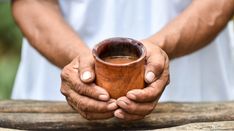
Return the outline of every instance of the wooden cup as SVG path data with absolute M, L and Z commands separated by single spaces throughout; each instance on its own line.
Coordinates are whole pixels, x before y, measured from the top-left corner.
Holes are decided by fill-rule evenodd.
M 143 45 L 143 44 L 138 41 L 135 40 L 130 38 L 122 38 L 116 37 L 118 38 L 113 38 L 107 39 L 101 42 L 95 46 L 92 52 L 95 60 L 95 64 L 96 82 L 97 85 L 107 90 L 110 95 L 110 97 L 116 99 L 122 96 L 125 96 L 129 90 L 135 89 L 139 89 L 144 88 L 144 68 L 146 56 L 146 50 Z M 128 63 L 121 64 L 117 64 L 111 63 L 104 61 L 105 56 L 106 57 L 111 57 L 114 56 L 125 56 L 136 57 L 137 59 Z

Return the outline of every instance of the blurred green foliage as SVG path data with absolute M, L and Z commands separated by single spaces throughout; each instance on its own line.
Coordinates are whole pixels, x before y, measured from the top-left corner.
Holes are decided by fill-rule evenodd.
M 11 10 L 11 5 L 9 1 L 5 2 L 0 2 L 0 99 L 9 99 L 14 81 L 15 76 L 20 58 L 20 52 L 22 36 L 14 21 L 12 17 Z

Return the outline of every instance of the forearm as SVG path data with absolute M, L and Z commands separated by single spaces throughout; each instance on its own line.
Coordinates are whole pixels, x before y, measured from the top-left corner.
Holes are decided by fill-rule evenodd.
M 16 0 L 12 2 L 13 15 L 19 27 L 32 46 L 36 49 L 44 56 L 50 61 L 57 66 L 61 68 L 68 64 L 71 60 L 77 56 L 82 53 L 86 53 L 88 49 L 82 41 L 77 35 L 75 31 L 74 32 L 65 21 L 62 16 L 59 8 L 58 1 L 54 0 Z
M 156 43 L 167 53 L 170 59 L 185 55 L 193 52 L 203 47 L 213 40 L 224 27 L 234 14 L 234 0 L 194 0 L 190 6 L 183 12 L 167 25 L 159 32 L 155 34 L 151 37 L 149 39 L 151 42 Z

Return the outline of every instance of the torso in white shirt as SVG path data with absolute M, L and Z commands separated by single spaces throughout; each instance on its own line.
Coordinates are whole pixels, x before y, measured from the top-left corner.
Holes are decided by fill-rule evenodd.
M 104 39 L 111 37 L 128 37 L 136 39 L 143 39 L 155 33 L 165 26 L 169 21 L 179 14 L 190 4 L 191 0 L 133 0 L 64 0 L 60 0 L 60 4 L 64 18 L 88 45 L 91 49 L 95 44 Z M 170 100 L 171 101 L 203 101 L 226 100 L 234 100 L 234 63 L 231 49 L 234 41 L 233 42 L 234 37 L 230 22 L 227 29 L 226 27 L 211 44 L 200 50 L 190 55 L 173 60 L 170 64 L 171 79 L 171 83 L 164 92 L 161 98 L 162 101 Z M 26 99 L 49 100 L 65 100 L 60 91 L 60 70 L 49 62 L 34 49 L 30 45 L 25 38 L 23 44 L 21 60 L 14 87 L 12 97 L 14 99 Z

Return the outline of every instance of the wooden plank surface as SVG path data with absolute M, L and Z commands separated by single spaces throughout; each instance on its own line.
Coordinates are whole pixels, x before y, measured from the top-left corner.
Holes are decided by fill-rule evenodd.
M 153 131 L 171 131 L 180 130 L 178 131 L 184 130 L 189 131 L 193 130 L 194 131 L 194 130 L 201 131 L 201 130 L 205 131 L 210 130 L 208 131 L 212 130 L 217 131 L 223 130 L 228 131 L 233 131 L 234 129 L 234 121 L 221 121 L 219 122 L 209 122 L 193 123 L 187 124 L 180 126 L 173 127 L 160 129 L 156 129 Z
M 164 103 L 160 103 L 153 112 L 143 120 L 128 123 L 122 122 L 116 119 L 101 120 L 95 121 L 89 121 L 84 119 L 64 102 L 56 102 L 34 101 L 0 101 L 0 127 L 6 128 L 27 129 L 48 130 L 52 129 L 54 130 L 58 129 L 69 130 L 75 129 L 84 130 L 106 130 L 129 129 L 133 130 L 137 129 L 142 130 L 149 129 L 166 128 L 190 123 L 201 122 L 231 121 L 234 121 L 234 102 L 207 103 L 176 103 L 170 102 Z M 233 128 L 232 126 L 227 128 Z
M 0 126 L 0 131 L 23 131 L 21 130 L 13 129 L 5 128 L 1 128 Z

